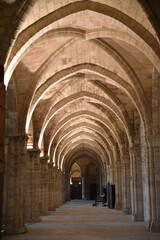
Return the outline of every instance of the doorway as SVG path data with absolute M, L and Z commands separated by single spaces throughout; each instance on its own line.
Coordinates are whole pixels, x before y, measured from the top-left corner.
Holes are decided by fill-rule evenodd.
M 95 200 L 97 197 L 97 185 L 95 184 L 90 184 L 90 200 Z
M 70 199 L 82 199 L 82 184 L 75 183 L 71 183 L 73 184 L 70 184 Z
M 71 201 L 73 199 L 82 199 L 82 184 L 81 169 L 79 165 L 75 162 L 72 166 L 72 167 L 70 171 L 70 197 Z

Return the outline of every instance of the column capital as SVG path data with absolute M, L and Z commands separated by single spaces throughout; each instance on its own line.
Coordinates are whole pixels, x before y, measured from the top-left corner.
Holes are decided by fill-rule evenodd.
M 58 168 L 57 166 L 53 166 L 54 170 L 56 170 L 57 172 Z
M 141 151 L 141 146 L 140 145 L 137 145 L 130 147 L 129 150 L 131 154 L 139 154 Z
M 48 157 L 44 156 L 42 157 L 40 157 L 40 163 L 43 164 L 44 164 L 48 163 L 49 157 L 47 156 Z
M 53 162 L 48 162 L 48 165 L 49 169 L 53 169 Z
M 39 166 L 40 162 L 40 150 L 38 149 L 27 149 L 27 152 L 26 150 L 28 157 L 28 161 L 32 162 L 36 165 Z
M 21 134 L 17 135 L 14 135 L 6 136 L 6 138 L 11 139 L 12 139 L 16 142 L 22 141 L 23 140 L 27 141 L 28 140 L 28 136 L 25 134 L 19 135 Z
M 33 148 L 31 149 L 27 149 L 27 153 L 40 153 L 40 149 L 37 149 Z

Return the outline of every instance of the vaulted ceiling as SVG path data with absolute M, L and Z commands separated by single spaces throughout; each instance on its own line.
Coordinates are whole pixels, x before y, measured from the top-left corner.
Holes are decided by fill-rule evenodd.
M 2 1 L 0 15 L 4 25 L 0 27 L 2 36 L 0 45 L 1 57 L 1 63 L 5 63 L 5 83 L 8 89 L 8 110 L 13 104 L 13 97 L 16 106 L 13 108 L 16 113 L 13 117 L 17 123 L 17 129 L 11 133 L 28 134 L 28 148 L 39 148 L 42 156 L 47 155 L 50 161 L 60 168 L 66 169 L 69 164 L 79 157 L 86 156 L 105 165 L 112 166 L 119 160 L 124 146 L 135 146 L 135 130 L 141 122 L 144 131 L 151 131 L 151 114 L 148 108 L 151 104 L 152 88 L 152 78 L 153 68 L 160 72 L 160 57 L 158 33 L 157 29 L 153 27 L 147 14 L 144 10 L 146 6 L 143 1 L 131 0 L 122 1 L 118 0 L 81 1 L 69 0 L 39 0 L 37 1 Z M 10 28 L 5 29 L 5 23 L 10 23 Z

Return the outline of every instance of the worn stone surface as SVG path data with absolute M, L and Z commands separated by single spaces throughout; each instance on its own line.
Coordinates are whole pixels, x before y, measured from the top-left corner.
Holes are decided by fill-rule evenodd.
M 103 239 L 110 240 L 108 239 L 116 240 L 120 239 L 129 240 L 127 239 L 136 240 L 159 240 L 159 233 L 151 233 L 147 232 L 144 228 L 145 223 L 132 222 L 128 215 L 122 215 L 121 211 L 112 210 L 107 208 L 100 205 L 97 207 L 92 206 L 93 201 L 84 201 L 86 200 L 78 201 L 74 201 L 68 202 L 55 211 L 50 213 L 50 216 L 42 217 L 42 222 L 28 225 L 29 232 L 25 234 L 21 235 L 13 236 L 6 236 L 1 239 L 8 240 L 29 240 L 42 239 L 40 240 L 58 239 L 62 240 L 77 239 L 98 240 Z

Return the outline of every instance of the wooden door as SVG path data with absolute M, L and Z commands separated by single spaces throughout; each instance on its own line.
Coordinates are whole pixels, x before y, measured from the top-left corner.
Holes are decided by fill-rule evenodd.
M 70 199 L 82 199 L 82 185 L 80 184 L 74 183 L 70 185 Z
M 95 200 L 97 197 L 97 185 L 95 184 L 90 184 L 90 200 Z

